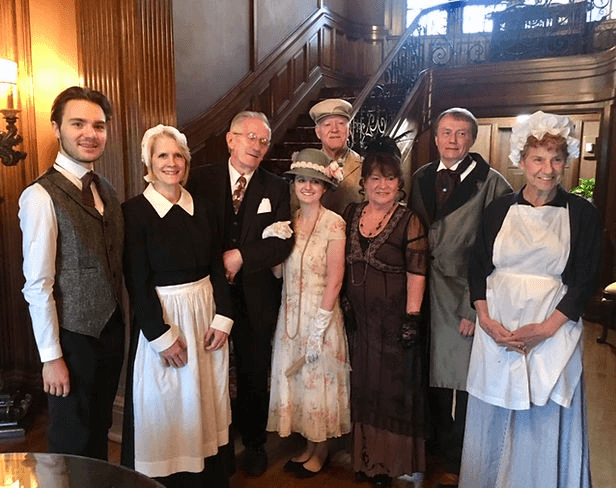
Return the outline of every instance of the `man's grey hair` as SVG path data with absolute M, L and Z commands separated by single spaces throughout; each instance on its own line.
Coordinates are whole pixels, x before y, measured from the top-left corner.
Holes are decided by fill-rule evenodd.
M 454 107 L 444 111 L 439 115 L 435 121 L 434 126 L 434 133 L 437 134 L 439 124 L 442 118 L 448 115 L 452 117 L 457 120 L 463 120 L 469 122 L 471 125 L 471 133 L 474 141 L 476 140 L 478 132 L 478 124 L 477 120 L 473 114 L 469 110 L 462 108 L 458 107 Z
M 262 120 L 271 132 L 271 127 L 267 117 L 264 113 L 255 111 L 242 111 L 237 114 L 232 120 L 230 126 L 230 132 L 236 132 L 241 129 L 243 122 L 247 119 L 255 118 Z

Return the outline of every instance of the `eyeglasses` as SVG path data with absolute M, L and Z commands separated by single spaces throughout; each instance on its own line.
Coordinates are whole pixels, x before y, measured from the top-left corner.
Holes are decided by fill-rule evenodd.
M 260 145 L 264 146 L 265 147 L 269 147 L 271 140 L 267 138 L 258 138 L 256 134 L 252 132 L 245 134 L 244 133 L 232 132 L 232 134 L 237 135 L 241 135 L 245 137 L 251 142 L 258 141 Z

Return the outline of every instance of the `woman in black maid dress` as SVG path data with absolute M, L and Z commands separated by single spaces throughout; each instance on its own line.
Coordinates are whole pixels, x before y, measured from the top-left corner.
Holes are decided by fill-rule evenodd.
M 128 200 L 123 206 L 125 222 L 125 278 L 130 297 L 132 316 L 132 337 L 128 373 L 122 463 L 160 481 L 167 487 L 227 487 L 232 464 L 232 451 L 229 446 L 230 404 L 228 385 L 228 335 L 233 323 L 228 285 L 225 279 L 215 227 L 215 215 L 206 202 L 192 197 L 183 187 L 187 177 L 190 158 L 185 136 L 174 128 L 159 125 L 146 131 L 142 143 L 142 159 L 147 169 L 146 180 L 149 184 L 142 194 Z

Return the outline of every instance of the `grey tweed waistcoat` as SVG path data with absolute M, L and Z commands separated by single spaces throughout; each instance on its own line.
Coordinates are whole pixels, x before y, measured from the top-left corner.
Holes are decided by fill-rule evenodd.
M 122 287 L 123 219 L 120 204 L 113 188 L 107 180 L 101 177 L 97 189 L 105 205 L 104 215 L 100 215 L 96 209 L 83 204 L 80 190 L 57 170 L 51 168 L 36 181 L 50 194 L 53 203 L 58 225 L 58 235 L 56 257 L 56 273 L 53 291 L 60 326 L 68 330 L 97 338 L 121 301 Z

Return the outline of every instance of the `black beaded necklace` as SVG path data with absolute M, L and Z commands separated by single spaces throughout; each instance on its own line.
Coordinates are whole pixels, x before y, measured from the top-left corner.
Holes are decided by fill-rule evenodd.
M 390 214 L 398 203 L 394 201 L 394 202 L 388 210 L 377 224 L 374 230 L 368 233 L 367 235 L 362 233 L 364 235 L 369 238 L 372 237 L 380 231 L 385 221 Z M 367 204 L 363 209 L 360 217 L 359 226 L 361 230 L 364 230 L 364 225 L 362 221 L 366 214 Z

